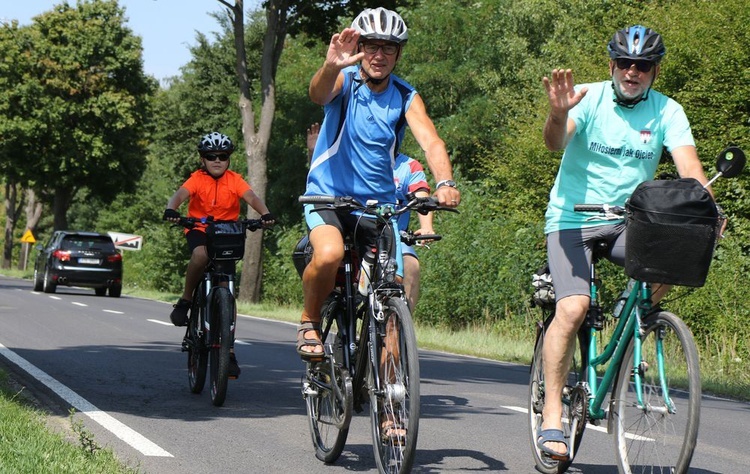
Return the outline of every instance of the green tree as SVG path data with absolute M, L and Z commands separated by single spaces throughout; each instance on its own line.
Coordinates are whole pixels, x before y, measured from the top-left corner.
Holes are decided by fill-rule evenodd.
M 125 24 L 124 12 L 115 0 L 80 0 L 76 8 L 64 3 L 37 17 L 18 37 L 22 47 L 19 62 L 17 50 L 3 50 L 3 64 L 22 65 L 23 82 L 2 83 L 1 97 L 11 97 L 12 107 L 3 107 L 0 128 L 13 130 L 8 141 L 3 140 L 0 153 L 4 173 L 12 165 L 21 182 L 31 184 L 42 198 L 52 202 L 55 229 L 67 227 L 67 211 L 79 190 L 86 189 L 90 197 L 109 202 L 121 191 L 132 190 L 145 168 L 144 152 L 149 112 L 149 99 L 156 86 L 155 80 L 143 74 L 140 41 Z M 12 163 L 8 162 L 10 150 L 14 153 Z

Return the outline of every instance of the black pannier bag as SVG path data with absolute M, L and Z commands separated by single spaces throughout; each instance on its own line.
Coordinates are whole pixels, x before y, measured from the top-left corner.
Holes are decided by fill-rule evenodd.
M 207 238 L 207 250 L 210 258 L 217 260 L 238 260 L 242 259 L 244 255 L 245 239 L 245 228 L 242 222 L 216 222 L 212 225 L 209 225 L 206 230 Z
M 312 246 L 310 245 L 308 235 L 304 235 L 298 242 L 296 245 L 292 256 L 294 265 L 301 278 L 307 265 L 310 261 L 312 257 Z
M 694 178 L 647 181 L 637 187 L 626 204 L 627 214 L 627 225 L 625 263 L 625 273 L 632 278 L 646 282 L 699 287 L 704 285 L 711 261 L 719 229 L 719 215 L 715 203 L 706 189 Z

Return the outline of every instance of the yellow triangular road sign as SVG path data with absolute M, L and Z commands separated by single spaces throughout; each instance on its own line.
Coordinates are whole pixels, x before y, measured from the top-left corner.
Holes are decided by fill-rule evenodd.
M 23 235 L 21 239 L 21 242 L 26 243 L 35 243 L 36 241 L 30 229 L 27 229 L 25 233 Z

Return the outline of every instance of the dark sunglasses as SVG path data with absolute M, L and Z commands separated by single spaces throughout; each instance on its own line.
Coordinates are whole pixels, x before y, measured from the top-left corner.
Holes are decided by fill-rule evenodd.
M 217 159 L 222 162 L 225 162 L 229 160 L 229 155 L 227 154 L 207 154 L 202 157 L 208 161 L 216 161 Z
M 642 60 L 635 60 L 627 58 L 617 58 L 616 61 L 617 68 L 623 70 L 629 70 L 634 63 L 638 71 L 645 73 L 647 73 L 651 71 L 654 65 L 654 63 L 650 61 Z
M 362 43 L 363 48 L 366 53 L 371 54 L 377 53 L 378 49 L 382 49 L 383 53 L 386 55 L 391 55 L 395 54 L 398 50 L 398 45 L 394 44 L 384 44 L 366 43 Z

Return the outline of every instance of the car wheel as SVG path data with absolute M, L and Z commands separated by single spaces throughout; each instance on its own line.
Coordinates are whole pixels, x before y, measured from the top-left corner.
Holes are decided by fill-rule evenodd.
M 48 268 L 45 271 L 43 281 L 43 291 L 46 293 L 55 293 L 57 284 L 53 281 Z
M 40 273 L 36 267 L 34 270 L 34 277 L 33 281 L 34 281 L 33 291 L 37 292 L 42 291 L 43 287 L 43 282 Z
M 121 295 L 122 286 L 120 285 L 112 285 L 109 289 L 109 296 L 112 297 L 120 297 Z
M 96 296 L 105 296 L 107 289 L 106 287 L 98 287 L 100 288 L 95 288 L 95 292 Z

